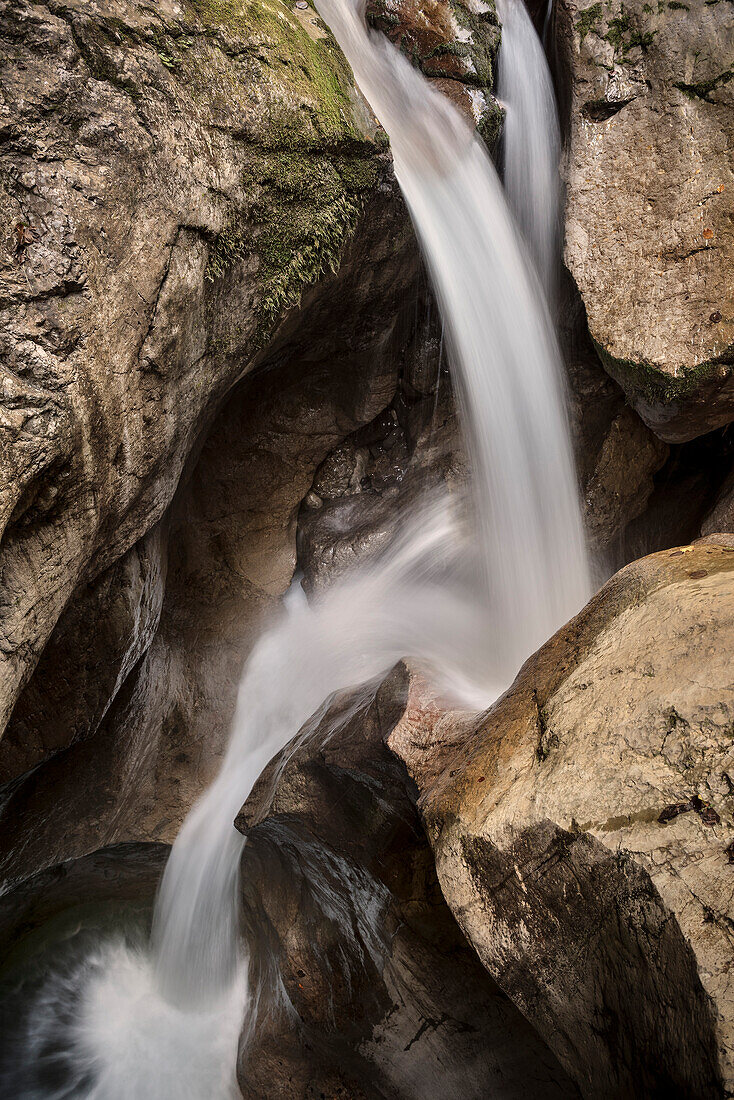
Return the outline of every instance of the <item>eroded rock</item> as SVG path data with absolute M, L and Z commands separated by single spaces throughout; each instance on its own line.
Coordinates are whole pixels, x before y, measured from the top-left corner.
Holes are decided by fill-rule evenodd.
M 248 837 L 242 864 L 247 935 L 253 952 L 260 1013 L 255 1034 L 243 1050 L 239 1078 L 244 1097 L 382 1097 L 406 1100 L 433 1095 L 464 1100 L 475 1097 L 576 1096 L 576 1089 L 526 1023 L 482 969 L 443 902 L 403 766 L 384 747 L 383 740 L 401 714 L 405 701 L 405 671 L 399 667 L 378 689 L 373 685 L 335 700 L 315 730 L 305 731 L 268 766 L 237 821 Z
M 0 250 L 0 351 L 2 355 L 3 485 L 0 491 L 2 602 L 0 609 L 0 728 L 4 729 L 11 710 L 70 600 L 78 602 L 164 515 L 192 450 L 200 443 L 229 387 L 257 364 L 283 318 L 320 276 L 337 267 L 366 207 L 374 201 L 385 215 L 384 148 L 343 58 L 312 11 L 306 20 L 286 3 L 264 8 L 247 0 L 200 0 L 151 6 L 131 0 L 78 0 L 46 6 L 23 0 L 6 0 L 0 7 L 0 214 L 4 229 Z M 129 656 L 146 643 L 146 614 L 138 638 L 114 642 Z M 104 701 L 91 705 L 87 726 L 93 730 Z M 124 672 L 127 657 L 120 657 L 113 682 Z M 76 736 L 77 722 L 68 719 L 69 738 Z
M 390 735 L 389 744 L 406 763 L 420 790 L 419 802 L 445 898 L 488 970 L 544 1037 L 585 1096 L 725 1096 L 733 1080 L 734 1004 L 730 985 L 732 868 L 729 853 L 734 833 L 731 794 L 733 693 L 729 657 L 734 639 L 734 548 L 726 535 L 715 540 L 660 553 L 629 566 L 616 575 L 579 615 L 527 662 L 510 691 L 473 727 L 464 714 L 452 719 L 414 682 L 405 717 Z

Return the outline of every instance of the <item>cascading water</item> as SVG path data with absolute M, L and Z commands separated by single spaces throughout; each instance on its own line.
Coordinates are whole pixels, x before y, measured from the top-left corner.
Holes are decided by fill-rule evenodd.
M 549 300 L 553 300 L 557 273 L 560 230 L 558 165 L 560 153 L 560 136 L 553 84 L 543 48 L 523 0 L 498 0 L 498 13 L 502 26 L 502 41 L 499 56 L 498 95 L 505 109 L 502 139 L 502 165 L 506 195 L 524 238 L 534 257 L 540 277 Z
M 317 6 L 352 66 L 357 83 L 390 136 L 395 171 L 427 260 L 444 319 L 453 371 L 457 380 L 473 466 L 473 485 L 490 606 L 489 629 L 497 636 L 493 665 L 501 679 L 510 680 L 521 664 L 589 595 L 589 580 L 575 476 L 564 409 L 559 354 L 552 326 L 538 284 L 526 260 L 494 169 L 483 144 L 451 104 L 381 35 L 369 33 L 359 8 L 339 0 L 318 0 Z
M 473 705 L 490 702 L 511 680 L 524 659 L 587 600 L 590 585 L 565 416 L 557 348 L 540 287 L 484 147 L 459 114 L 382 36 L 367 31 L 361 9 L 348 0 L 318 0 L 317 6 L 351 64 L 360 88 L 390 136 L 396 173 L 424 251 L 444 319 L 453 373 L 458 385 L 473 472 L 474 538 L 444 503 L 425 507 L 388 554 L 337 584 L 312 606 L 301 600 L 257 643 L 240 686 L 231 743 L 217 780 L 190 813 L 173 848 L 157 901 L 150 954 L 118 959 L 91 982 L 83 967 L 75 995 L 81 1021 L 70 1038 L 82 1067 L 72 1088 L 32 1095 L 200 1100 L 226 1095 L 237 1049 L 222 1021 L 245 1012 L 244 964 L 238 953 L 238 872 L 243 840 L 231 823 L 265 765 L 295 734 L 330 693 L 375 677 L 404 655 L 422 658 L 460 698 Z M 190 1029 L 182 1025 L 182 1012 L 194 1014 L 220 1035 L 217 1059 L 198 1059 L 196 1073 L 191 1073 Z M 516 178 L 510 160 L 523 148 L 515 138 L 506 143 L 506 179 Z M 528 170 L 541 188 L 553 188 L 531 159 Z M 94 1008 L 115 1013 L 114 1043 L 108 1018 L 95 1019 Z M 166 1061 L 165 1073 L 150 1071 L 157 1057 Z M 540 238 L 524 229 L 531 246 Z M 467 587 L 467 574 L 481 579 Z

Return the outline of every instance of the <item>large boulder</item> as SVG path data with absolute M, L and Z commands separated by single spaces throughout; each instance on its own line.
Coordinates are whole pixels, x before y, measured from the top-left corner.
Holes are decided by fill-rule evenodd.
M 99 730 L 159 629 L 168 564 L 169 506 L 184 471 L 188 474 L 233 384 L 257 369 L 282 371 L 280 409 L 265 392 L 260 414 L 231 431 L 250 431 L 254 469 L 224 474 L 228 492 L 250 494 L 251 553 L 261 555 L 244 572 L 269 599 L 283 592 L 293 572 L 297 507 L 326 452 L 392 400 L 401 338 L 395 322 L 418 273 L 417 249 L 392 176 L 384 141 L 336 45 L 312 9 L 265 10 L 244 0 L 148 5 L 129 0 L 44 6 L 10 0 L 0 4 L 0 202 L 8 232 L 0 244 L 0 339 L 5 417 L 0 562 L 4 593 L 0 616 L 0 786 Z M 267 431 L 291 433 L 279 457 Z M 259 499 L 270 490 L 280 497 L 270 510 Z M 247 543 L 239 518 L 231 524 Z
M 604 0 L 594 3 L 561 0 L 554 6 L 556 63 L 566 136 L 566 263 L 582 294 L 593 339 L 604 363 L 645 421 L 667 442 L 690 439 L 734 419 L 734 227 L 731 217 L 734 172 L 730 152 L 734 139 L 734 25 L 728 3 L 700 0 L 648 4 L 642 0 Z
M 721 536 L 636 561 L 614 577 L 579 615 L 528 661 L 511 688 L 480 721 L 447 713 L 415 678 L 404 715 L 389 737 L 390 746 L 406 763 L 420 791 L 418 804 L 434 853 L 443 895 L 488 970 L 549 1045 L 586 1097 L 724 1097 L 734 1085 L 734 994 L 731 983 L 734 862 L 733 748 L 734 542 Z
M 384 143 L 336 45 L 312 10 L 272 9 L 241 0 L 167 0 L 155 6 L 131 0 L 76 0 L 47 6 L 26 0 L 0 2 L 0 210 L 5 231 L 0 246 L 0 344 L 4 433 L 0 498 L 2 601 L 0 608 L 0 731 L 67 606 L 99 627 L 107 686 L 89 685 L 88 728 L 95 729 L 119 683 L 150 641 L 160 607 L 154 588 L 156 566 L 131 548 L 157 525 L 170 503 L 186 461 L 204 436 L 231 385 L 262 361 L 276 331 L 307 289 L 339 265 L 349 240 L 360 237 L 370 209 L 381 222 L 393 200 Z M 32 745 L 1 764 L 5 773 L 35 765 L 45 752 L 79 736 L 85 716 L 71 714 L 53 736 L 33 731 Z M 397 246 L 388 278 L 407 284 L 414 259 L 401 271 L 401 249 Z M 43 717 L 43 706 L 30 700 L 18 722 Z M 46 708 L 64 692 L 59 686 L 46 696 Z M 356 302 L 355 331 L 363 335 Z
M 0 747 L 0 775 L 8 780 L 0 808 L 0 876 L 12 879 L 57 862 L 83 855 L 103 843 L 149 839 L 173 839 L 188 808 L 214 774 L 226 739 L 242 665 L 254 641 L 291 582 L 297 561 L 297 527 L 300 506 L 323 459 L 347 436 L 391 404 L 397 384 L 397 365 L 411 333 L 412 299 L 409 291 L 418 258 L 403 208 L 389 191 L 346 249 L 339 273 L 322 278 L 270 347 L 260 370 L 248 374 L 234 387 L 187 467 L 172 503 L 157 527 L 111 570 L 110 585 L 102 578 L 63 614 L 30 681 L 20 697 Z M 116 663 L 132 617 L 128 611 L 141 583 L 155 596 L 148 621 L 158 620 L 154 638 L 144 653 L 134 648 L 120 670 Z M 138 626 L 147 643 L 149 628 L 142 616 Z
M 243 1096 L 256 1100 L 267 1095 L 289 1100 L 383 1097 L 387 1100 L 418 1100 L 429 1095 L 455 1100 L 533 1096 L 573 1098 L 579 1094 L 551 1053 L 478 962 L 441 897 L 430 852 L 416 812 L 407 771 L 383 744 L 404 709 L 407 673 L 401 665 L 378 687 L 373 684 L 336 698 L 315 727 L 311 723 L 265 770 L 238 818 L 238 827 L 249 836 L 242 863 L 245 922 L 251 954 L 252 1018 L 247 1022 L 239 1075 Z

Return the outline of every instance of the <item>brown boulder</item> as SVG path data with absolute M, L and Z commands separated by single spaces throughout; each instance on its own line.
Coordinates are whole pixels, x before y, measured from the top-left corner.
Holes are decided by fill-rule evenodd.
M 255 1030 L 243 1047 L 239 1078 L 244 1097 L 257 1100 L 266 1095 L 290 1100 L 383 1097 L 387 1100 L 418 1100 L 429 1095 L 454 1100 L 525 1097 L 529 1088 L 544 1098 L 577 1096 L 577 1091 L 526 1022 L 495 985 L 461 935 L 440 894 L 429 847 L 420 827 L 405 769 L 382 744 L 405 706 L 406 672 L 399 666 L 378 689 L 375 684 L 335 699 L 317 728 L 309 727 L 266 768 L 237 821 L 248 837 L 242 863 L 245 924 L 253 961 L 251 973 L 259 1013 Z
M 405 715 L 388 742 L 406 763 L 419 788 L 419 805 L 433 850 L 444 897 L 490 973 L 544 1037 L 586 1097 L 723 1097 L 734 1081 L 734 999 L 730 984 L 734 821 L 732 790 L 734 701 L 730 657 L 734 643 L 734 547 L 725 535 L 715 540 L 660 553 L 628 566 L 613 578 L 586 608 L 529 660 L 510 689 L 478 724 L 443 713 L 415 680 Z

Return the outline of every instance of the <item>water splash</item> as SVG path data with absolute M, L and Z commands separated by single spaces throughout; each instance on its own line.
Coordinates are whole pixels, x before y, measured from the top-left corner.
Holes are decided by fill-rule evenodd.
M 267 763 L 298 731 L 329 695 L 346 686 L 361 684 L 385 672 L 405 654 L 415 655 L 439 671 L 445 686 L 468 705 L 487 705 L 504 684 L 492 676 L 484 611 L 459 580 L 459 559 L 469 553 L 455 515 L 444 502 L 425 507 L 385 557 L 329 589 L 317 602 L 294 602 L 283 619 L 260 639 L 251 656 L 240 687 L 229 748 L 217 779 L 186 819 L 167 864 L 156 907 L 153 941 L 159 983 L 167 996 L 176 1002 L 205 1003 L 227 985 L 237 965 L 238 870 L 244 838 L 233 829 L 233 820 Z

